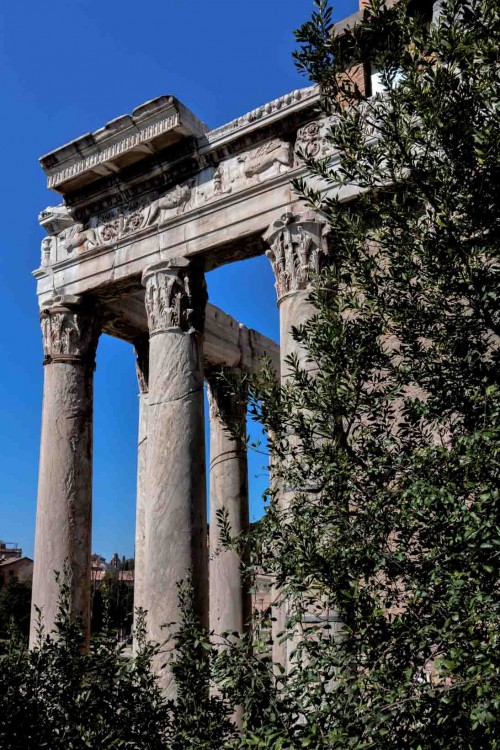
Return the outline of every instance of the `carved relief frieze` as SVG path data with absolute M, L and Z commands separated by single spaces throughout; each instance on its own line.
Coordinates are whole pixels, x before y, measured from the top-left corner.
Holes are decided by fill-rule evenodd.
M 318 121 L 313 121 L 298 130 L 296 144 L 296 154 L 299 150 L 308 158 L 316 157 L 320 152 L 322 146 L 320 132 L 320 125 Z
M 172 262 L 163 262 L 151 267 L 144 272 L 143 283 L 146 287 L 145 302 L 150 335 L 171 330 L 179 330 L 187 333 L 203 331 L 204 325 L 205 309 L 207 298 L 206 286 L 203 273 L 199 269 L 191 267 L 185 259 L 177 259 L 177 265 Z
M 79 253 L 87 251 L 96 247 L 100 244 L 95 228 L 91 227 L 85 228 L 84 224 L 80 223 L 76 223 L 72 227 L 61 234 L 58 239 L 61 240 L 63 247 L 67 254 L 71 254 L 75 251 Z
M 160 223 L 173 216 L 179 215 L 186 210 L 192 196 L 192 180 L 189 183 L 178 185 L 152 200 L 145 198 L 131 201 L 116 208 L 111 209 L 93 217 L 87 223 L 77 222 L 61 233 L 58 238 L 66 256 L 76 253 L 81 254 L 107 245 L 111 245 L 128 236 L 132 235 L 153 225 Z
M 333 123 L 333 118 L 323 118 L 323 119 L 311 121 L 298 130 L 295 145 L 295 161 L 296 165 L 300 165 L 303 161 L 304 157 L 309 158 L 326 158 L 334 153 L 333 145 L 328 140 L 328 132 Z
M 50 236 L 43 238 L 41 245 L 41 267 L 47 267 L 51 265 L 54 259 L 54 255 L 53 250 L 57 243 L 57 238 Z
M 193 194 L 193 182 L 192 180 L 184 184 L 178 185 L 155 200 L 149 207 L 147 213 L 147 224 L 161 223 L 170 218 L 181 214 L 186 211 L 191 201 Z
M 266 253 L 271 263 L 275 277 L 275 284 L 278 300 L 290 293 L 306 289 L 312 276 L 320 272 L 324 261 L 327 256 L 327 245 L 323 230 L 323 224 L 314 220 L 310 217 L 295 216 L 291 213 L 285 213 L 282 218 L 273 224 L 265 235 L 270 247 Z
M 83 310 L 77 306 L 61 301 L 41 311 L 40 317 L 41 323 L 45 364 L 57 361 L 94 362 L 98 338 L 100 331 L 96 314 L 89 310 Z
M 136 232 L 145 227 L 149 224 L 149 214 L 150 206 L 146 200 L 134 200 L 120 207 L 101 214 L 97 217 L 90 220 L 89 225 L 89 231 L 95 231 L 96 241 L 97 246 L 114 243 L 122 237 Z
M 188 211 L 203 208 L 209 203 L 283 174 L 291 169 L 293 162 L 293 147 L 289 142 L 274 138 L 258 146 L 228 158 L 213 166 L 206 167 L 193 177 L 163 191 L 151 190 L 146 194 L 115 205 L 117 196 L 108 197 L 100 203 L 107 208 L 86 218 L 81 213 L 74 219 L 66 205 L 46 210 L 40 220 L 58 231 L 49 249 L 49 242 L 43 244 L 42 263 L 43 267 L 121 243 L 137 234 L 175 219 Z M 120 191 L 121 200 L 128 195 L 126 191 Z
M 289 143 L 276 139 L 264 144 L 253 150 L 245 154 L 238 156 L 238 160 L 243 166 L 243 173 L 246 178 L 251 178 L 265 174 L 269 176 L 268 174 L 271 169 L 276 174 L 280 174 L 290 168 L 292 161 L 291 147 Z
M 209 181 L 200 183 L 195 200 L 195 205 L 203 205 L 204 202 L 211 201 L 254 185 L 290 170 L 293 159 L 291 144 L 276 138 L 256 148 L 225 160 L 215 168 Z
M 213 197 L 217 197 L 232 192 L 232 187 L 228 183 L 228 176 L 227 171 L 224 164 L 220 164 L 216 169 L 214 173 L 213 180 Z

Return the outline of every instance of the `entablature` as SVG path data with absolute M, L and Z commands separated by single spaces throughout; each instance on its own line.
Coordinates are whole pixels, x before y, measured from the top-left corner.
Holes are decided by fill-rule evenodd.
M 327 137 L 327 124 L 318 112 L 319 94 L 317 87 L 308 87 L 283 96 L 211 132 L 173 97 L 161 97 L 138 108 L 129 116 L 118 118 L 101 129 L 43 157 L 41 161 L 50 181 L 65 169 L 74 170 L 74 181 L 59 182 L 59 187 L 64 193 L 64 204 L 44 210 L 38 219 L 49 235 L 43 239 L 41 266 L 34 273 L 40 300 L 54 292 L 81 295 L 139 278 L 146 266 L 178 256 L 202 260 L 206 271 L 228 262 L 258 255 L 267 250 L 262 235 L 273 221 L 298 205 L 292 187 L 293 178 L 306 175 L 302 155 L 334 158 Z M 172 125 L 178 137 L 183 127 L 182 137 L 155 151 L 144 134 L 151 127 L 153 147 L 157 137 L 154 122 L 171 116 L 182 124 Z M 142 126 L 140 143 L 128 142 L 131 126 Z M 107 149 L 111 149 L 117 160 L 108 171 Z M 104 163 L 108 172 L 102 176 L 99 172 Z

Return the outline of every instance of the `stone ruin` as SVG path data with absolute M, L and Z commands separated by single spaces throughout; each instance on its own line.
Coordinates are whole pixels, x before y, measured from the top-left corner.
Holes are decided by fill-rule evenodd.
M 58 588 L 52 571 L 69 569 L 72 612 L 82 618 L 88 634 L 90 620 L 93 379 L 98 338 L 102 331 L 130 343 L 135 348 L 140 396 L 137 491 L 135 604 L 148 610 L 148 635 L 157 642 L 163 640 L 162 624 L 179 621 L 176 583 L 191 575 L 196 609 L 203 623 L 216 632 L 243 630 L 248 604 L 235 551 L 208 555 L 205 477 L 204 380 L 208 383 L 210 410 L 210 517 L 224 506 L 235 534 L 248 524 L 248 490 L 245 442 L 227 430 L 228 423 L 245 423 L 245 409 L 224 397 L 214 372 L 224 367 L 227 374 L 258 371 L 266 354 L 282 377 L 286 377 L 285 358 L 297 349 L 289 331 L 311 316 L 307 287 L 310 270 L 316 270 L 327 249 L 323 219 L 308 212 L 293 193 L 292 179 L 306 175 L 302 157 L 329 155 L 324 133 L 326 121 L 318 116 L 319 91 L 312 87 L 297 90 L 211 131 L 173 96 L 162 96 L 40 158 L 49 185 L 64 201 L 43 211 L 38 219 L 45 230 L 40 267 L 35 272 L 43 340 L 45 373 L 33 589 L 33 604 L 42 608 L 47 630 L 53 626 L 57 611 Z M 275 274 L 280 321 L 280 346 L 207 302 L 204 273 L 224 264 L 266 253 Z M 168 666 L 155 665 L 167 694 L 174 690 Z M 212 523 L 211 552 L 219 547 L 217 524 Z M 279 644 L 275 644 L 274 659 L 282 661 Z M 252 294 L 250 278 L 241 294 Z

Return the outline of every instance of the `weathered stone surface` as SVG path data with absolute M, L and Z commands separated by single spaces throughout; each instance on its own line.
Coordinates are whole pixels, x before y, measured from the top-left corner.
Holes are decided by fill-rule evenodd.
M 154 150 L 160 150 L 186 136 L 199 136 L 208 130 L 184 105 L 172 96 L 162 96 L 147 102 L 134 110 L 132 114 L 116 118 L 97 131 L 85 135 L 60 148 L 41 157 L 40 162 L 48 177 L 47 187 L 64 194 L 95 181 L 107 174 L 113 174 L 118 170 L 143 159 Z
M 147 464 L 148 407 L 149 355 L 149 341 L 146 335 L 135 341 L 136 361 L 136 368 L 139 390 L 138 448 L 137 461 L 136 523 L 135 534 L 134 597 L 134 619 L 137 608 L 145 609 L 146 548 L 145 524 L 147 499 L 146 492 Z M 138 646 L 134 640 L 134 649 Z
M 54 307 L 54 292 L 95 301 L 102 312 L 102 330 L 137 345 L 142 336 L 151 334 L 149 358 L 143 356 L 138 371 L 140 386 L 136 544 L 136 604 L 149 610 L 149 636 L 162 641 L 162 624 L 179 621 L 176 583 L 191 578 L 199 617 L 207 625 L 208 609 L 203 404 L 203 368 L 227 366 L 248 372 L 258 372 L 261 356 L 268 354 L 276 370 L 285 373 L 277 345 L 212 306 L 205 309 L 202 273 L 228 262 L 268 252 L 276 274 L 281 320 L 282 360 L 294 349 L 289 330 L 310 316 L 306 290 L 309 269 L 318 270 L 323 253 L 322 229 L 316 217 L 303 214 L 291 187 L 291 179 L 306 174 L 299 152 L 332 156 L 325 141 L 326 120 L 317 121 L 318 90 L 313 87 L 285 95 L 211 132 L 173 97 L 159 98 L 41 158 L 51 186 L 64 195 L 65 204 L 43 210 L 39 221 L 49 234 L 43 241 L 40 268 L 35 272 L 40 308 Z M 74 528 L 74 541 L 60 542 L 56 553 L 39 553 L 39 569 L 46 573 L 67 547 L 75 572 L 87 566 L 76 546 L 88 547 L 90 518 L 91 452 L 91 376 L 86 365 L 94 328 L 61 309 L 43 320 L 47 345 L 46 399 L 50 400 L 49 415 L 44 414 L 37 551 L 43 549 L 53 524 Z M 243 447 L 229 435 L 220 416 L 212 416 L 211 510 L 226 505 L 235 534 L 247 523 L 246 464 Z M 215 630 L 242 630 L 248 598 L 242 592 L 238 561 L 231 553 L 214 556 L 211 615 Z M 47 511 L 49 489 L 63 485 L 72 472 L 78 477 L 77 502 L 64 505 L 69 490 L 56 490 L 55 507 Z M 74 574 L 75 611 L 85 607 L 85 579 Z M 157 663 L 167 694 L 174 695 L 166 654 Z M 71 420 L 81 418 L 81 435 L 77 446 Z M 76 403 L 86 399 L 87 417 Z M 63 446 L 55 456 L 57 439 Z M 349 188 L 341 198 L 353 196 Z
M 250 614 L 251 603 L 249 589 L 242 577 L 241 560 L 236 551 L 227 549 L 221 545 L 217 512 L 224 511 L 228 514 L 226 518 L 232 536 L 238 536 L 248 528 L 249 519 L 248 496 L 248 471 L 245 439 L 246 433 L 246 405 L 238 395 L 227 394 L 226 384 L 213 374 L 208 380 L 208 389 L 210 413 L 210 557 L 209 570 L 210 592 L 210 630 L 214 631 L 215 643 L 220 645 L 224 643 L 220 636 L 227 631 L 242 633 Z
M 280 218 L 273 223 L 263 237 L 270 246 L 266 253 L 271 263 L 275 277 L 278 305 L 282 304 L 284 298 L 288 295 L 293 295 L 297 292 L 307 290 L 311 274 L 316 274 L 320 272 L 323 260 L 326 256 L 326 245 L 322 236 L 323 226 L 313 213 L 295 214 L 291 211 L 286 211 Z
M 68 302 L 62 299 L 50 309 L 43 311 L 41 317 L 45 358 L 43 408 L 33 583 L 33 606 L 41 608 L 46 630 L 52 630 L 57 615 L 58 585 L 55 579 L 55 570 L 61 574 L 67 571 L 71 595 L 71 611 L 76 616 L 81 617 L 88 637 L 90 620 L 92 463 L 93 368 L 95 352 L 99 330 L 94 314 L 81 308 L 73 301 Z M 33 646 L 35 635 L 36 614 L 32 618 L 30 641 Z
M 49 264 L 47 256 L 36 274 L 39 281 L 39 295 L 48 294 L 55 288 L 73 294 L 80 294 L 121 280 L 137 278 L 147 266 L 181 254 L 189 257 L 203 255 L 208 269 L 238 257 L 248 257 L 265 251 L 260 235 L 293 199 L 289 181 L 303 172 L 303 165 L 294 162 L 295 141 L 301 137 L 300 128 L 310 120 L 319 99 L 317 88 L 311 87 L 288 94 L 210 132 L 173 97 L 161 97 L 135 110 L 132 115 L 116 119 L 104 127 L 46 155 L 41 161 L 51 186 L 64 193 L 66 205 L 50 207 L 41 213 L 40 221 L 52 238 Z M 173 123 L 161 133 L 163 125 L 170 117 Z M 120 174 L 121 189 L 117 191 L 116 173 Z
M 145 529 L 146 545 L 144 602 L 149 613 L 148 626 L 150 638 L 160 642 L 170 633 L 174 632 L 180 620 L 177 584 L 182 581 L 193 585 L 195 610 L 201 622 L 208 626 L 208 592 L 204 420 L 204 406 L 201 331 L 193 327 L 192 322 L 202 322 L 206 297 L 201 276 L 189 268 L 189 264 L 179 259 L 177 265 L 165 264 L 146 270 L 143 279 L 150 304 L 147 308 L 151 329 L 149 367 L 148 428 Z M 169 666 L 173 645 L 169 644 L 169 650 L 156 659 L 155 667 L 167 695 L 175 697 L 175 686 Z M 160 297 L 165 293 L 164 304 L 159 305 Z M 165 625 L 171 625 L 166 631 L 161 627 Z
M 307 353 L 293 338 L 291 330 L 307 322 L 315 313 L 315 309 L 308 299 L 311 275 L 319 272 L 327 254 L 326 240 L 323 234 L 324 226 L 311 212 L 297 214 L 289 210 L 269 227 L 264 237 L 269 246 L 267 254 L 274 272 L 278 306 L 280 314 L 280 369 L 281 379 L 284 383 L 290 374 L 286 359 L 294 354 L 303 369 L 313 372 L 315 368 L 314 364 L 307 361 Z M 295 641 L 280 639 L 279 634 L 284 633 L 287 613 L 282 602 L 273 606 L 272 638 L 273 644 L 273 664 L 287 667 L 290 663 Z M 294 491 L 283 487 L 279 492 L 280 503 L 286 508 Z M 278 588 L 273 587 L 272 600 L 279 603 L 280 593 Z M 272 461 L 270 469 L 272 475 Z

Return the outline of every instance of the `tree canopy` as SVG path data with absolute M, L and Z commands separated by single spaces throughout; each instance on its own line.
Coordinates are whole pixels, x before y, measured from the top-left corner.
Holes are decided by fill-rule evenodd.
M 311 298 L 317 313 L 292 334 L 309 359 L 289 358 L 290 377 L 281 386 L 269 369 L 245 382 L 253 416 L 267 429 L 273 476 L 266 516 L 245 535 L 234 540 L 222 514 L 220 520 L 224 543 L 244 549 L 250 571 L 256 562 L 274 576 L 288 619 L 282 637 L 288 644 L 291 665 L 285 671 L 269 663 L 265 621 L 216 651 L 193 617 L 188 593 L 181 593 L 186 620 L 177 638 L 178 704 L 165 703 L 148 671 L 153 648 L 143 642 L 137 660 L 124 667 L 104 635 L 87 661 L 81 656 L 62 603 L 59 641 L 41 640 L 38 656 L 12 651 L 2 677 L 0 735 L 4 747 L 17 748 L 12 727 L 25 726 L 44 709 L 44 747 L 103 747 L 352 750 L 370 749 L 473 750 L 500 747 L 499 553 L 500 549 L 500 313 L 498 285 L 500 274 L 500 7 L 497 0 L 442 0 L 440 16 L 431 23 L 406 0 L 390 6 L 373 0 L 360 24 L 334 35 L 331 10 L 325 0 L 318 0 L 312 18 L 297 33 L 296 63 L 321 89 L 322 138 L 318 154 L 302 153 L 307 175 L 295 182 L 295 190 L 328 226 L 328 259 L 319 275 L 311 279 Z M 382 90 L 377 93 L 361 87 L 354 71 L 361 63 L 377 71 Z M 64 743 L 54 741 L 60 727 L 69 727 Z M 227 718 L 237 712 L 241 728 L 237 733 Z M 46 689 L 55 681 L 64 687 L 52 696 Z

